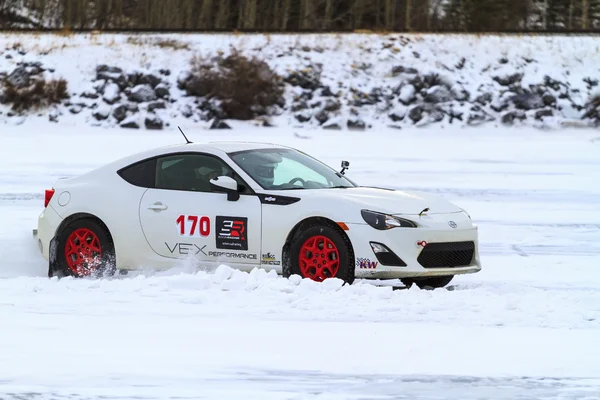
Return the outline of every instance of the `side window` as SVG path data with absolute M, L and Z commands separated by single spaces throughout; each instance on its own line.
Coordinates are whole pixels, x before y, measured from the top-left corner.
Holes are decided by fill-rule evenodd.
M 239 185 L 244 183 L 236 176 L 231 168 L 221 160 L 212 156 L 200 154 L 178 154 L 176 155 L 162 157 L 157 160 L 156 167 L 156 174 L 155 187 L 159 189 L 178 190 L 204 192 L 212 192 L 210 180 L 219 176 L 229 176 L 237 180 Z M 247 194 L 248 190 L 244 185 L 242 192 Z
M 138 163 L 132 165 L 121 170 L 119 174 L 125 181 L 133 185 L 148 188 L 153 188 L 155 182 L 156 162 L 156 158 Z

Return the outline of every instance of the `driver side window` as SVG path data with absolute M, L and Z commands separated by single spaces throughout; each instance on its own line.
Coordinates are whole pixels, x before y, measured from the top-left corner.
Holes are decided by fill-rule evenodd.
M 241 180 L 228 165 L 216 157 L 202 154 L 176 154 L 163 157 L 157 159 L 156 168 L 155 188 L 160 189 L 189 191 L 204 192 L 213 192 L 210 184 L 210 180 L 219 176 L 228 176 L 233 178 L 237 181 L 242 193 L 248 193 L 249 189 L 245 186 Z

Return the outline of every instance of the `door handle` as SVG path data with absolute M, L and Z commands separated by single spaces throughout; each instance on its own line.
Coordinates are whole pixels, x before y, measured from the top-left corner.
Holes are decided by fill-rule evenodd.
M 158 211 L 163 211 L 169 208 L 168 207 L 168 206 L 161 203 L 162 202 L 158 202 L 153 204 L 148 207 L 149 210 Z

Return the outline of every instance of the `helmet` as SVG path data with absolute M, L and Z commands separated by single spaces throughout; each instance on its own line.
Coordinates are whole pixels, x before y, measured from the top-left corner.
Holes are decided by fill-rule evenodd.
M 259 165 L 256 164 L 251 166 L 252 174 L 257 181 L 264 187 L 271 187 L 274 182 L 274 172 L 277 165 L 276 163 L 267 163 Z
M 268 188 L 274 184 L 274 173 L 277 166 L 282 160 L 282 158 L 279 154 L 271 153 L 252 152 L 245 155 L 242 160 L 240 160 L 251 176 L 263 187 Z

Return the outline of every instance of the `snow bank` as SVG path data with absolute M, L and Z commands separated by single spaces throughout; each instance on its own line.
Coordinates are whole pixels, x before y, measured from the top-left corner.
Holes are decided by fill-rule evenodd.
M 179 124 L 183 121 L 205 127 L 227 127 L 220 119 L 226 118 L 218 104 L 202 98 L 187 96 L 184 88 L 189 75 L 191 57 L 198 54 L 211 57 L 237 49 L 247 55 L 260 57 L 284 78 L 286 88 L 282 106 L 274 109 L 270 119 L 250 122 L 259 125 L 361 130 L 369 128 L 435 125 L 524 124 L 540 127 L 553 127 L 565 125 L 595 125 L 600 121 L 600 101 L 597 95 L 600 75 L 600 55 L 595 37 L 529 37 L 460 35 L 272 35 L 182 34 L 156 35 L 87 34 L 63 36 L 44 34 L 5 34 L 0 39 L 0 77 L 10 77 L 20 65 L 26 76 L 43 75 L 46 79 L 63 78 L 68 81 L 71 97 L 52 109 L 20 116 L 5 105 L 0 107 L 0 119 L 13 124 L 21 123 L 26 118 L 40 118 L 63 124 L 83 122 L 89 125 L 157 129 Z

